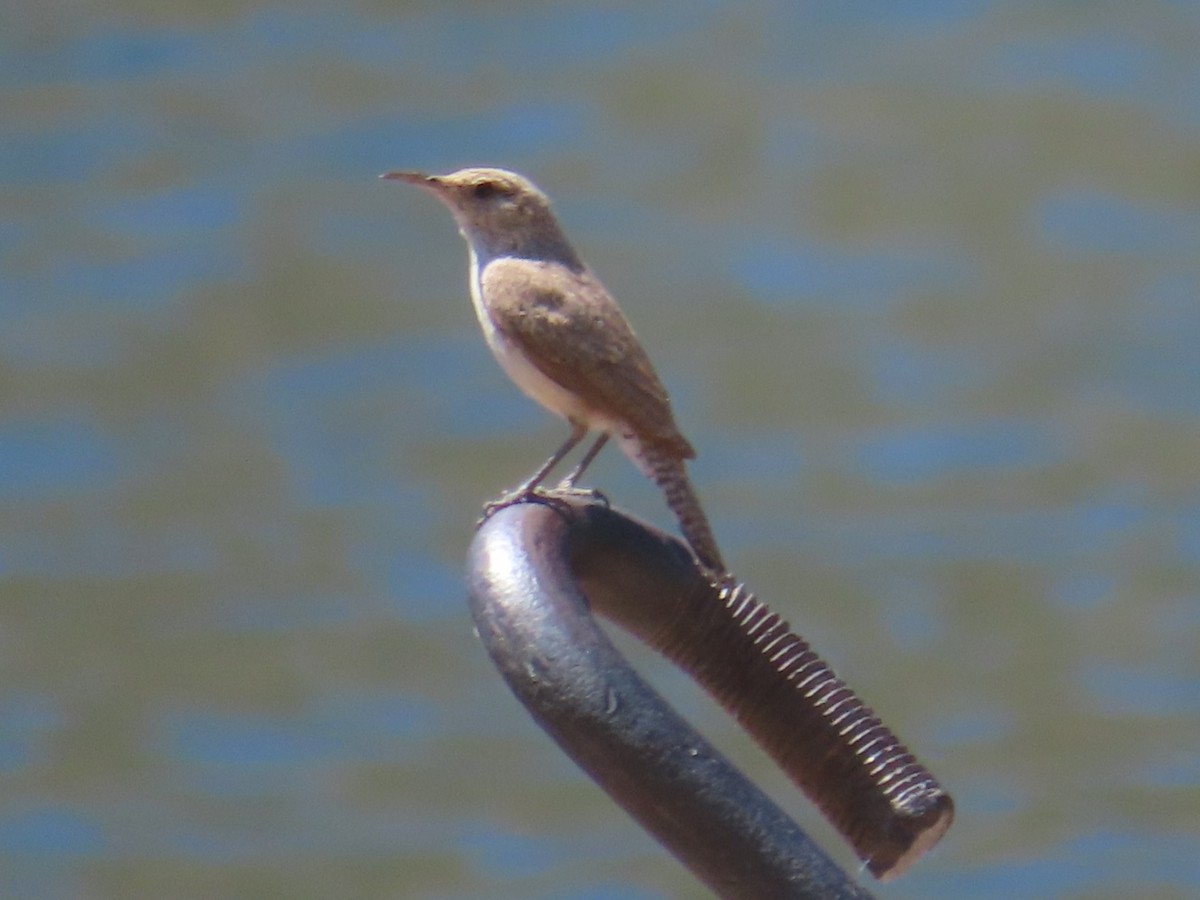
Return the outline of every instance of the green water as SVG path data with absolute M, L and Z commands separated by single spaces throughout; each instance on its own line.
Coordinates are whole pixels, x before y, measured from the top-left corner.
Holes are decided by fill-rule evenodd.
M 700 454 L 692 473 L 731 566 L 819 649 L 953 791 L 959 819 L 939 849 L 880 898 L 1185 897 L 1200 893 L 1200 662 L 1200 68 L 1195 4 L 658 4 L 260 4 L 29 4 L 0 13 L 0 887 L 3 897 L 317 897 L 567 898 L 705 896 L 692 879 L 569 764 L 507 694 L 470 630 L 462 563 L 480 503 L 529 474 L 565 433 L 507 383 L 483 348 L 465 292 L 465 251 L 446 212 L 418 193 L 374 178 L 387 169 L 494 163 L 530 173 L 552 196 L 568 230 L 637 327 Z M 633 650 L 637 663 L 849 868 L 851 854 L 722 714 L 658 661 Z M 670 526 L 655 489 L 610 450 L 591 473 L 616 503 Z

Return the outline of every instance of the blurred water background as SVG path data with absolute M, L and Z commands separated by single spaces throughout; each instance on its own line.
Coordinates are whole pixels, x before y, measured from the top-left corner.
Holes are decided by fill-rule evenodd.
M 570 234 L 634 320 L 701 455 L 692 470 L 728 559 L 881 713 L 955 793 L 959 819 L 940 848 L 880 898 L 1168 898 L 1200 896 L 1200 11 L 1196 2 L 485 3 L 49 0 L 0 10 L 0 896 L 19 898 L 658 898 L 706 894 L 560 754 L 505 690 L 472 633 L 463 592 L 463 558 L 481 502 L 528 474 L 565 433 L 500 375 L 477 331 L 465 289 L 465 250 L 446 212 L 419 191 L 375 180 L 384 169 L 499 164 L 531 174 L 553 197 Z M 633 648 L 638 665 L 848 867 L 855 861 L 820 819 L 723 714 L 660 661 Z M 670 527 L 656 490 L 611 450 L 591 473 L 618 504 Z

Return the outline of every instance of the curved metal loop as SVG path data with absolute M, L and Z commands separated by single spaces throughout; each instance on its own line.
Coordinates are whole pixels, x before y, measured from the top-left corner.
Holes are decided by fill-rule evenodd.
M 725 897 L 869 897 L 785 815 L 683 721 L 629 666 L 590 616 L 591 607 L 672 659 L 726 706 L 838 828 L 879 878 L 896 876 L 942 836 L 953 816 L 950 798 L 891 733 L 783 621 L 732 580 L 713 582 L 697 567 L 685 546 L 674 538 L 575 493 L 502 508 L 481 527 L 471 547 L 471 603 L 477 629 L 502 675 L 542 727 L 622 806 L 714 891 Z

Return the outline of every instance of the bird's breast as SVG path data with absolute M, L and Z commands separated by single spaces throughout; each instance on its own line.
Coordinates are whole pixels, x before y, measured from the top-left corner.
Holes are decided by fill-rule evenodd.
M 520 347 L 502 334 L 491 317 L 482 284 L 482 267 L 472 251 L 470 289 L 474 308 L 489 348 L 509 378 L 528 396 L 550 411 L 571 421 L 583 424 L 590 429 L 614 432 L 622 430 L 620 425 L 608 420 L 586 405 L 578 394 L 568 390 L 540 371 Z

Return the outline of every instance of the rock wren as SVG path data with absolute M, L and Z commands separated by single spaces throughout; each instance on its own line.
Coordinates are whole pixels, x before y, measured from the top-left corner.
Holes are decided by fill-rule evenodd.
M 389 172 L 380 177 L 414 184 L 432 193 L 449 208 L 470 248 L 470 295 L 489 346 L 505 372 L 528 396 L 569 422 L 572 430 L 566 442 L 526 481 L 492 507 L 517 502 L 532 495 L 553 467 L 591 431 L 602 433 L 562 486 L 571 488 L 611 436 L 644 474 L 661 487 L 685 537 L 702 565 L 723 573 L 724 566 L 706 517 L 688 479 L 684 462 L 696 453 L 674 421 L 667 393 L 616 301 L 574 251 L 553 214 L 548 197 L 526 178 L 509 171 L 491 168 L 468 168 L 442 177 L 414 172 Z

